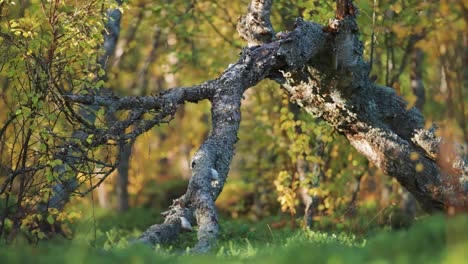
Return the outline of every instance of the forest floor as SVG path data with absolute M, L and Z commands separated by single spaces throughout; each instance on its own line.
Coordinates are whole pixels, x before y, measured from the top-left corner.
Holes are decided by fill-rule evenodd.
M 334 263 L 468 263 L 468 215 L 454 217 L 432 216 L 416 220 L 410 228 L 398 230 L 381 229 L 362 236 L 356 235 L 351 232 L 327 230 L 291 230 L 288 226 L 280 229 L 270 228 L 271 219 L 255 223 L 244 220 L 222 220 L 219 242 L 210 255 L 194 255 L 189 253 L 189 246 L 193 246 L 196 241 L 196 232 L 183 234 L 177 241 L 168 246 L 152 248 L 142 245 L 130 245 L 129 241 L 136 237 L 149 225 L 158 221 L 158 212 L 145 209 L 133 209 L 124 214 L 120 214 L 96 210 L 95 217 L 83 218 L 75 224 L 73 239 L 57 238 L 41 242 L 37 245 L 31 245 L 20 239 L 10 245 L 0 244 L 0 263 L 158 263 Z

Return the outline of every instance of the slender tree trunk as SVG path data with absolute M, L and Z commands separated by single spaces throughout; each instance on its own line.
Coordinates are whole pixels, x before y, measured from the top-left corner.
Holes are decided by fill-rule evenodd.
M 313 217 L 316 210 L 318 198 L 313 196 L 308 193 L 312 185 L 308 184 L 304 185 L 304 181 L 305 182 L 311 181 L 307 178 L 308 164 L 304 161 L 303 157 L 299 157 L 297 161 L 297 172 L 299 175 L 300 186 L 298 190 L 299 195 L 302 202 L 304 206 L 304 222 L 306 227 L 312 228 L 313 222 Z
M 410 84 L 412 91 L 416 98 L 415 107 L 422 112 L 426 100 L 425 95 L 425 90 L 423 82 L 423 69 L 422 67 L 424 55 L 422 50 L 418 48 L 413 51 L 412 57 L 410 77 Z M 416 201 L 411 193 L 403 189 L 402 202 L 402 206 L 404 215 L 409 218 L 414 218 L 416 211 Z
M 110 209 L 111 207 L 108 195 L 108 192 L 106 188 L 106 184 L 104 181 L 104 183 L 97 187 L 97 194 L 98 202 L 100 207 L 106 209 Z
M 426 99 L 425 94 L 425 90 L 423 82 L 423 67 L 422 69 L 423 59 L 424 55 L 422 49 L 416 48 L 413 53 L 412 59 L 410 76 L 411 88 L 413 93 L 416 97 L 415 107 L 422 112 Z
M 130 159 L 133 145 L 135 140 L 131 140 L 130 142 L 121 144 L 121 147 L 119 155 L 119 164 L 117 170 L 118 175 L 116 188 L 117 200 L 117 208 L 121 213 L 129 209 L 128 190 Z
M 458 91 L 459 98 L 461 107 L 462 117 L 463 122 L 462 123 L 462 127 L 464 134 L 464 138 L 465 144 L 468 144 L 468 124 L 466 114 L 467 105 L 467 101 L 466 97 L 468 92 L 467 93 L 468 81 L 468 34 L 465 30 L 462 37 L 463 41 L 463 46 L 462 51 L 463 49 L 462 69 L 463 69 L 462 73 L 463 79 L 461 84 L 462 86 Z M 465 16 L 465 24 L 468 24 L 468 18 Z M 468 155 L 468 149 L 465 150 L 465 155 Z
M 120 146 L 119 155 L 119 165 L 117 169 L 118 176 L 116 189 L 117 199 L 117 208 L 121 213 L 129 209 L 129 200 L 128 189 L 129 179 L 130 159 L 132 154 L 132 150 L 136 140 L 133 139 L 128 142 L 122 142 Z M 150 52 L 142 67 L 138 72 L 138 76 L 133 85 L 132 89 L 138 89 L 142 95 L 147 95 L 149 83 L 149 68 L 157 60 L 157 50 L 161 43 L 161 32 L 159 27 L 155 27 L 154 34 L 154 38 Z M 130 42 L 134 38 L 134 34 L 130 34 L 126 41 Z M 140 24 L 142 13 L 140 12 L 137 22 Z M 135 26 L 130 29 L 135 30 L 137 26 Z M 121 54 L 120 59 L 122 58 L 123 54 Z
M 116 203 L 117 210 L 120 212 L 126 212 L 129 208 L 129 201 L 128 190 L 129 178 L 130 162 L 132 151 L 134 145 L 135 139 L 133 139 L 128 142 L 121 142 L 119 146 L 119 150 L 118 157 L 119 163 L 117 167 L 117 178 L 115 184 L 115 192 L 117 200 Z M 110 118 L 115 120 L 115 117 Z

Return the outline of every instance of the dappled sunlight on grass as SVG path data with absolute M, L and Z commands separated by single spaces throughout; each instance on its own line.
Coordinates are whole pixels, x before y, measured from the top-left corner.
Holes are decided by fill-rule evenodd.
M 96 241 L 92 230 L 87 236 L 81 235 L 72 240 L 56 239 L 43 242 L 36 246 L 28 244 L 20 239 L 11 245 L 3 245 L 0 251 L 0 258 L 8 263 L 26 263 L 34 260 L 35 263 L 137 263 L 217 263 L 221 261 L 225 263 L 251 262 L 256 263 L 397 263 L 463 263 L 466 259 L 466 248 L 468 248 L 468 215 L 449 218 L 442 216 L 433 216 L 416 221 L 409 230 L 389 231 L 380 231 L 369 237 L 359 237 L 349 233 L 334 234 L 327 232 L 308 230 L 271 229 L 266 222 L 251 224 L 240 221 L 227 221 L 221 223 L 220 241 L 210 254 L 201 256 L 188 254 L 190 247 L 196 242 L 196 233 L 185 233 L 178 240 L 167 246 L 157 246 L 153 249 L 143 245 L 128 243 L 141 232 L 137 229 L 113 228 L 108 229 L 110 225 L 101 225 L 105 228 L 96 230 Z M 109 221 L 125 227 L 126 216 L 121 217 L 121 223 L 114 218 L 101 212 L 97 221 Z M 131 214 L 138 215 L 137 209 Z

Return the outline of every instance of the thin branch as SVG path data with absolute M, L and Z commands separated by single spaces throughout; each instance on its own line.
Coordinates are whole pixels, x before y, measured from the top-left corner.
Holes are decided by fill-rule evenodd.
M 163 91 L 159 96 L 148 96 L 126 97 L 119 98 L 117 97 L 92 96 L 84 95 L 65 95 L 63 96 L 66 101 L 86 105 L 95 105 L 107 107 L 114 110 L 125 110 L 139 108 L 145 110 L 155 110 L 162 109 L 169 106 L 176 106 L 182 104 L 186 101 L 193 102 L 199 102 L 197 101 L 213 98 L 215 80 L 212 81 L 208 81 L 202 84 L 190 87 L 178 87 Z
M 237 44 L 232 40 L 222 33 L 221 33 L 217 27 L 213 24 L 208 16 L 206 16 L 204 12 L 200 12 L 199 14 L 201 15 L 214 31 L 227 43 L 231 46 L 238 49 L 242 48 L 241 46 Z

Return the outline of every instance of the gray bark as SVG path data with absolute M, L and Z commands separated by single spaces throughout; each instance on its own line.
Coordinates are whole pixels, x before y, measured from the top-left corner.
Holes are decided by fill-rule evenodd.
M 130 159 L 132 151 L 132 148 L 134 144 L 134 139 L 129 142 L 121 144 L 119 152 L 119 164 L 117 168 L 117 172 L 118 174 L 116 190 L 117 198 L 117 208 L 121 213 L 129 209 L 128 192 L 129 171 L 130 165 Z
M 309 190 L 311 185 L 303 185 L 303 182 L 307 181 L 307 164 L 302 157 L 298 159 L 297 164 L 297 173 L 299 174 L 299 178 L 301 185 L 298 190 L 299 195 L 303 205 L 304 205 L 304 221 L 305 227 L 311 228 L 313 223 L 314 206 L 317 199 L 315 199 L 309 194 Z
M 335 19 L 326 27 L 298 19 L 292 32 L 281 33 L 281 38 L 277 39 L 268 18 L 272 0 L 252 0 L 247 16 L 240 19 L 239 33 L 247 41 L 249 48 L 244 49 L 238 61 L 230 66 L 216 79 L 197 86 L 171 89 L 156 97 L 132 97 L 118 98 L 110 97 L 66 96 L 67 100 L 85 104 L 96 104 L 117 109 L 131 109 L 131 113 L 126 120 L 117 122 L 107 130 L 99 133 L 93 144 L 111 138 L 130 139 L 165 121 L 173 115 L 178 107 L 188 101 L 210 100 L 212 104 L 212 129 L 208 138 L 194 155 L 191 165 L 192 175 L 186 194 L 176 200 L 166 213 L 164 223 L 152 226 L 141 235 L 140 241 L 153 244 L 167 242 L 184 230 L 191 231 L 190 224 L 198 224 L 198 243 L 195 248 L 199 253 L 211 249 L 219 229 L 214 202 L 223 188 L 234 152 L 240 120 L 240 103 L 245 90 L 268 77 L 281 84 L 288 92 L 292 100 L 312 115 L 322 118 L 347 138 L 354 147 L 388 175 L 395 178 L 414 195 L 425 211 L 432 212 L 453 210 L 466 211 L 467 207 L 468 179 L 466 162 L 455 153 L 440 153 L 439 148 L 450 143 L 435 136 L 434 131 L 424 129 L 424 120 L 420 112 L 414 108 L 407 110 L 405 102 L 391 88 L 379 86 L 369 81 L 369 64 L 362 59 L 363 46 L 359 40 L 359 33 L 355 18 L 358 9 L 349 1 L 339 0 Z M 157 116 L 150 120 L 139 120 L 137 114 L 148 110 L 159 111 Z M 134 125 L 133 132 L 125 134 L 123 128 Z M 418 153 L 418 160 L 411 159 L 412 153 Z

